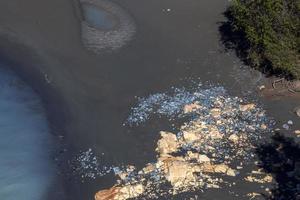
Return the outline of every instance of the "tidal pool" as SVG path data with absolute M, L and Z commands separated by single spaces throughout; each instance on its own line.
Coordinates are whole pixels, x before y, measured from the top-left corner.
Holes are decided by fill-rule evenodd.
M 86 4 L 86 3 L 82 5 L 82 8 L 85 20 L 92 26 L 95 28 L 107 30 L 114 28 L 117 24 L 117 22 L 113 15 L 105 10 L 90 4 Z
M 0 143 L 0 194 L 1 200 L 37 200 L 44 199 L 53 179 L 54 171 L 54 166 L 50 159 L 50 146 L 53 145 L 51 139 L 45 114 L 39 99 L 32 89 L 27 86 L 13 73 L 5 69 L 0 68 L 0 134 L 1 138 Z

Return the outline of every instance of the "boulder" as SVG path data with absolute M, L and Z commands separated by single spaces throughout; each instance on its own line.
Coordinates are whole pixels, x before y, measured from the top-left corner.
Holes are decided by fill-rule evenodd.
M 127 185 L 120 187 L 115 186 L 109 189 L 105 189 L 100 191 L 95 194 L 95 200 L 125 200 L 138 197 L 139 196 L 143 194 L 144 190 L 144 186 L 141 184 L 135 184 L 131 185 Z
M 168 132 L 160 131 L 161 138 L 159 141 L 158 139 L 156 151 L 159 152 L 160 155 L 169 154 L 177 151 L 179 147 L 178 141 L 176 135 L 172 133 Z
M 95 200 L 115 200 L 116 195 L 119 193 L 121 188 L 119 187 L 115 187 L 115 186 L 109 189 L 105 189 L 100 191 L 95 194 Z
M 190 163 L 183 161 L 172 161 L 167 164 L 164 170 L 165 170 L 165 174 L 166 178 L 171 184 L 173 187 L 178 188 L 186 186 L 188 183 L 195 181 L 195 177 L 193 173 L 193 169 Z

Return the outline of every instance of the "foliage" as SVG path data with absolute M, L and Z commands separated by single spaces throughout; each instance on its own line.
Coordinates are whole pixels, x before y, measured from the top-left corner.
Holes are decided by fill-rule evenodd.
M 234 32 L 239 32 L 243 37 L 244 47 L 247 47 L 244 53 L 248 61 L 255 66 L 269 66 L 273 71 L 283 73 L 286 75 L 290 75 L 294 78 L 300 78 L 300 0 L 234 0 L 228 10 L 228 14 L 231 26 Z

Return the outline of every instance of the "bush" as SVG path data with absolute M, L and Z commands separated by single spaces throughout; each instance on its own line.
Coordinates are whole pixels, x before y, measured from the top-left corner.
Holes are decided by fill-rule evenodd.
M 300 77 L 300 0 L 234 0 L 228 10 L 227 15 L 233 33 L 237 33 L 244 38 L 238 41 L 245 43 L 237 45 L 244 48 L 242 54 L 250 64 L 256 67 L 267 67 L 271 68 L 273 72 L 278 72 L 299 79 Z

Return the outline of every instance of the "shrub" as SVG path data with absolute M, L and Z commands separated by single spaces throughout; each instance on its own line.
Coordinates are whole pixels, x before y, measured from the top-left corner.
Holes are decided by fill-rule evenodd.
M 243 53 L 247 61 L 252 65 L 256 67 L 269 67 L 275 72 L 279 72 L 283 74 L 291 76 L 298 79 L 300 78 L 300 0 L 233 0 L 232 4 L 229 8 L 227 14 L 232 31 L 243 37 L 242 41 L 245 48 Z

